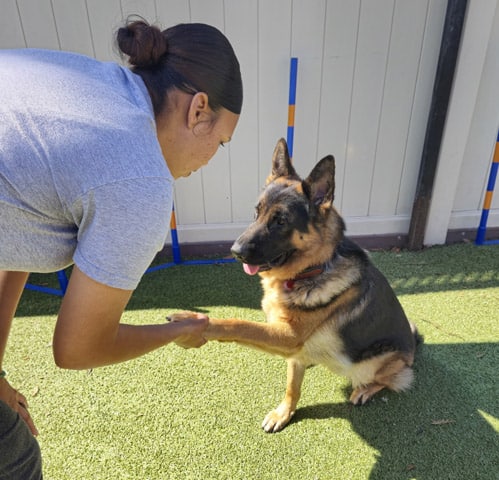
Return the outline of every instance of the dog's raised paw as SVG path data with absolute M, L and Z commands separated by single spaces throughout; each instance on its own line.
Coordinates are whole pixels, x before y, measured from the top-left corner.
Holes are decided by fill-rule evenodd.
M 194 318 L 196 318 L 196 313 L 192 312 L 184 311 L 183 312 L 179 312 L 170 314 L 166 316 L 166 320 L 169 322 L 180 322 Z

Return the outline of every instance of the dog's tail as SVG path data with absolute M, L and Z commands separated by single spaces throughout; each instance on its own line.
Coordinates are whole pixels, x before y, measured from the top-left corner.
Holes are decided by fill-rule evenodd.
M 424 342 L 424 336 L 420 334 L 416 326 L 416 325 L 411 322 L 410 321 L 410 326 L 412 333 L 414 337 L 415 343 L 416 348 Z

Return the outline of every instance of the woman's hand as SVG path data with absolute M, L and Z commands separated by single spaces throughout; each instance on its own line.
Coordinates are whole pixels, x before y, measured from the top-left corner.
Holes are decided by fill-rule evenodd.
M 4 377 L 0 381 L 0 399 L 8 405 L 21 416 L 21 418 L 25 421 L 33 435 L 38 435 L 38 431 L 36 428 L 28 410 L 28 405 L 25 396 L 13 388 Z
M 202 336 L 209 322 L 208 316 L 194 312 L 182 312 L 168 316 L 167 319 L 171 328 L 178 329 L 177 336 L 175 343 L 183 348 L 198 348 L 205 344 L 207 340 Z
M 54 334 L 53 348 L 55 361 L 59 367 L 73 369 L 85 369 L 118 363 L 138 357 L 174 341 L 185 347 L 198 347 L 205 343 L 202 333 L 208 324 L 208 319 L 203 315 L 192 313 L 188 322 L 176 322 L 148 325 L 129 325 L 120 323 L 120 318 L 133 291 L 122 290 L 104 285 L 90 278 L 75 265 L 73 269 L 66 293 L 62 302 Z

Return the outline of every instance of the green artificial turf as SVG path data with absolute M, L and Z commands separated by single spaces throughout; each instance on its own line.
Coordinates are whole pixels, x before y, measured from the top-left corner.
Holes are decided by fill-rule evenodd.
M 392 283 L 409 317 L 426 337 L 415 364 L 416 381 L 412 390 L 403 394 L 382 391 L 365 407 L 353 407 L 348 403 L 349 383 L 320 366 L 307 370 L 300 404 L 292 423 L 279 434 L 267 434 L 259 427 L 264 415 L 279 403 L 285 387 L 285 363 L 282 359 L 231 344 L 210 343 L 199 350 L 183 350 L 173 344 L 134 361 L 90 371 L 64 371 L 56 368 L 52 360 L 51 339 L 60 298 L 26 290 L 13 326 L 4 364 L 12 384 L 27 396 L 40 434 L 45 480 L 152 479 L 342 479 L 499 479 L 499 379 L 499 247 L 464 244 L 448 247 L 436 247 L 420 252 L 374 252 L 371 257 Z M 122 322 L 141 324 L 162 322 L 168 313 L 182 309 L 198 310 L 219 317 L 240 317 L 262 322 L 263 316 L 259 306 L 261 292 L 258 278 L 246 276 L 238 264 L 177 266 L 146 275 L 131 300 Z M 34 276 L 34 282 L 54 282 L 55 276 Z

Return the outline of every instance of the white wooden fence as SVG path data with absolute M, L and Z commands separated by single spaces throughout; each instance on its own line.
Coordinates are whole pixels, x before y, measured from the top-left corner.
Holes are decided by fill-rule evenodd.
M 177 182 L 175 201 L 180 242 L 224 241 L 234 239 L 253 217 L 253 205 L 270 167 L 271 154 L 278 138 L 286 135 L 289 63 L 292 56 L 299 58 L 295 129 L 294 162 L 299 173 L 306 176 L 318 159 L 332 152 L 337 160 L 336 204 L 346 219 L 350 235 L 404 234 L 408 232 L 446 7 L 446 0 L 0 0 L 0 48 L 36 47 L 76 51 L 104 60 L 120 61 L 113 49 L 113 33 L 129 14 L 137 14 L 165 28 L 180 22 L 205 22 L 220 28 L 231 41 L 241 63 L 245 98 L 241 118 L 232 142 L 201 171 Z M 470 0 L 462 47 L 437 178 L 426 243 L 443 243 L 448 228 L 465 229 L 477 227 L 499 120 L 499 98 L 495 97 L 499 76 L 499 0 Z M 499 193 L 495 195 L 489 225 L 499 227 Z

